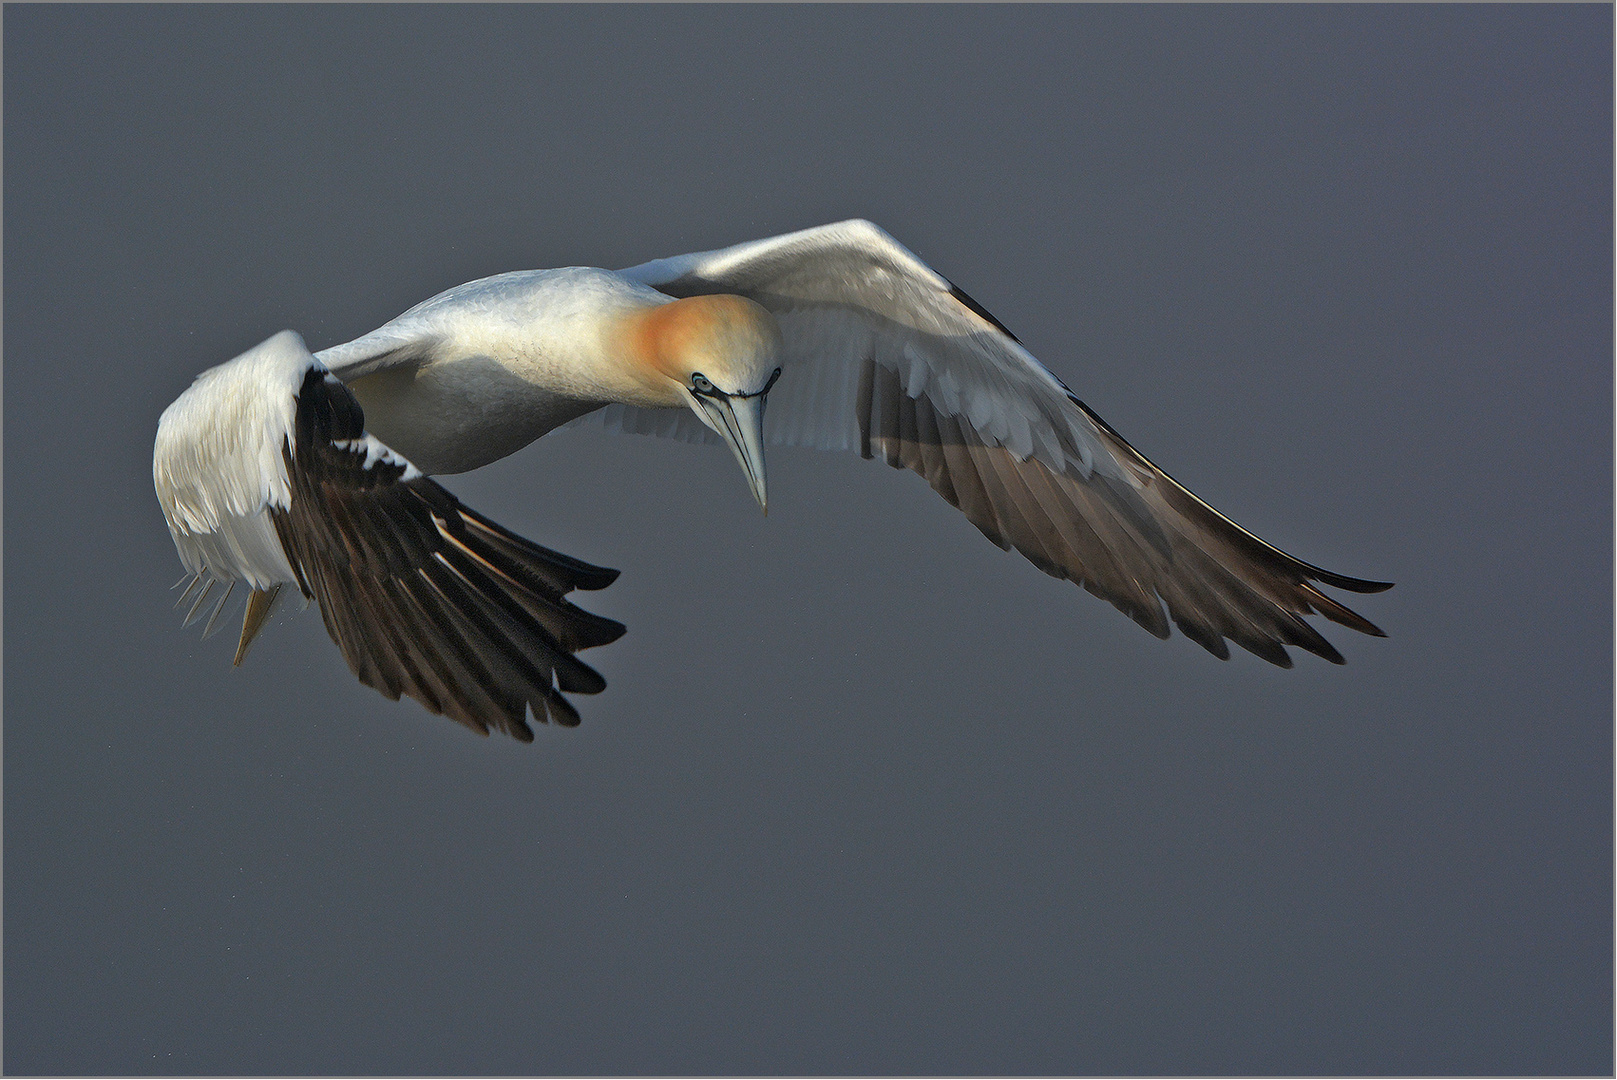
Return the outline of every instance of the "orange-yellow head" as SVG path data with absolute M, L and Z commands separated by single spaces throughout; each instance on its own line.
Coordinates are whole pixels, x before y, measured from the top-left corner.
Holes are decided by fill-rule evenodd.
M 767 502 L 762 425 L 767 392 L 779 376 L 783 341 L 773 314 L 754 301 L 735 295 L 708 295 L 675 300 L 649 310 L 636 319 L 634 348 L 645 364 L 658 375 L 676 384 L 681 398 L 706 425 L 722 436 L 736 457 L 760 506 L 767 512 Z

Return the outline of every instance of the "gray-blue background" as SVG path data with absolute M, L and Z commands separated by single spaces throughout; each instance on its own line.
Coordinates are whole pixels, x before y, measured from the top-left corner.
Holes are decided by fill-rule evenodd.
M 7 8 L 5 15 L 5 1068 L 11 1072 L 1609 1072 L 1612 1066 L 1612 8 L 1606 7 L 1259 8 Z M 169 608 L 178 565 L 149 484 L 155 418 L 197 372 L 288 326 L 317 348 L 356 336 L 440 289 L 495 271 L 572 264 L 619 266 L 858 215 L 872 218 L 980 300 L 1131 441 L 1223 511 L 1306 560 L 1400 585 L 1354 605 L 1391 633 L 1385 642 L 1330 629 L 1350 664 L 1219 662 L 1182 638 L 1158 643 L 1106 605 L 990 546 L 918 479 L 851 457 L 773 450 L 767 521 L 723 450 L 569 432 L 448 485 L 473 505 L 540 541 L 625 572 L 589 605 L 630 624 L 627 638 L 590 656 L 611 682 L 575 731 L 541 730 L 535 746 L 487 740 L 357 685 L 312 612 L 273 624 L 241 671 L 229 668 L 232 632 L 200 644 Z

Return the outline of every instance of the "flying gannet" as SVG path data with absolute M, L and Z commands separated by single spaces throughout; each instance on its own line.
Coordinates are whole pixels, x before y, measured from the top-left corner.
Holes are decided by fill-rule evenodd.
M 204 634 L 211 631 L 238 581 L 249 587 L 237 665 L 287 585 L 317 603 L 328 631 L 359 680 L 396 700 L 401 693 L 486 735 L 491 727 L 531 741 L 527 718 L 577 724 L 567 693 L 598 693 L 605 681 L 573 654 L 617 639 L 625 627 L 570 604 L 569 591 L 606 587 L 618 574 L 530 543 L 464 506 L 427 475 L 477 469 L 568 423 L 728 444 L 759 504 L 767 510 L 764 444 L 851 449 L 921 475 L 992 542 L 1108 601 L 1161 639 L 1173 625 L 1223 660 L 1230 641 L 1283 668 L 1292 644 L 1338 664 L 1344 659 L 1303 617 L 1315 613 L 1366 634 L 1384 636 L 1377 627 L 1317 589 L 1315 582 L 1365 594 L 1391 585 L 1334 574 L 1291 557 L 1226 519 L 1146 459 L 1039 363 L 997 319 L 872 223 L 855 220 L 613 271 L 579 267 L 506 273 L 449 289 L 357 340 L 312 355 L 290 330 L 203 374 L 161 415 L 154 453 L 154 485 L 183 564 L 189 625 L 218 590 Z

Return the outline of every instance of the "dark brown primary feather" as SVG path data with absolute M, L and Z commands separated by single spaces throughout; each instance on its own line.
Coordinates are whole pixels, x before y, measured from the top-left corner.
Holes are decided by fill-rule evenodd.
M 893 369 L 867 360 L 862 371 L 857 409 L 861 453 L 916 472 L 1000 548 L 1015 548 L 1046 573 L 1073 581 L 1111 603 L 1158 637 L 1167 638 L 1170 618 L 1185 635 L 1224 660 L 1229 656 L 1226 639 L 1281 667 L 1292 666 L 1285 647 L 1292 644 L 1340 665 L 1343 656 L 1302 617 L 1316 613 L 1366 634 L 1385 636 L 1375 625 L 1318 591 L 1313 582 L 1364 593 L 1382 591 L 1391 585 L 1337 575 L 1296 559 L 1252 535 L 1207 505 L 1141 455 L 1075 397 L 1070 401 L 1094 423 L 1111 454 L 1133 472 L 1135 484 L 1093 472 L 1086 478 L 1073 465 L 1061 473 L 982 438 L 968 423 L 938 407 L 926 393 L 910 398 Z
M 272 511 L 275 527 L 305 596 L 316 600 L 329 633 L 360 680 L 395 700 L 402 694 L 485 735 L 493 727 L 525 742 L 533 739 L 525 714 L 571 726 L 579 715 L 562 693 L 596 693 L 606 685 L 600 675 L 571 654 L 618 639 L 623 624 L 585 612 L 563 598 L 573 588 L 600 589 L 611 583 L 618 571 L 597 567 L 533 544 L 471 510 L 433 480 L 419 475 L 407 479 L 402 459 L 366 461 L 362 411 L 348 388 L 316 368 L 306 376 L 298 398 L 295 436 L 284 449 L 293 498 L 289 509 Z

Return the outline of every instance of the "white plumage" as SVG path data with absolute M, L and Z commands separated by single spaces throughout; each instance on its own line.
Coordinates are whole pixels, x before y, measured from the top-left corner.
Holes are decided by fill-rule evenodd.
M 211 573 L 226 581 L 240 579 L 258 590 L 294 581 L 294 574 L 264 511 L 290 506 L 291 495 L 281 448 L 294 422 L 297 391 L 313 361 L 299 334 L 285 330 L 228 363 L 206 371 L 160 416 L 153 461 L 154 484 L 183 564 L 191 574 Z
M 422 474 L 476 469 L 567 423 L 729 444 L 760 503 L 766 503 L 763 443 L 849 449 L 919 473 L 993 541 L 1106 599 L 1160 637 L 1174 624 L 1217 656 L 1228 657 L 1226 638 L 1283 667 L 1293 644 L 1338 663 L 1342 656 L 1302 617 L 1316 612 L 1367 634 L 1379 629 L 1319 591 L 1314 581 L 1364 593 L 1389 586 L 1330 573 L 1294 559 L 1223 518 L 1134 450 L 975 302 L 870 222 L 853 221 L 613 271 L 584 268 L 515 272 L 461 285 L 419 304 L 374 332 L 311 357 L 296 334 L 284 333 L 203 376 L 162 415 L 153 478 L 183 562 L 198 580 L 247 581 L 256 591 L 291 583 L 315 600 L 355 673 L 394 698 L 402 691 L 475 727 L 525 732 L 524 705 L 538 718 L 577 719 L 557 691 L 599 689 L 599 679 L 569 654 L 622 632 L 559 599 L 570 587 L 599 588 L 613 575 L 514 538 L 460 505 Z M 545 654 L 536 668 L 523 650 Z

